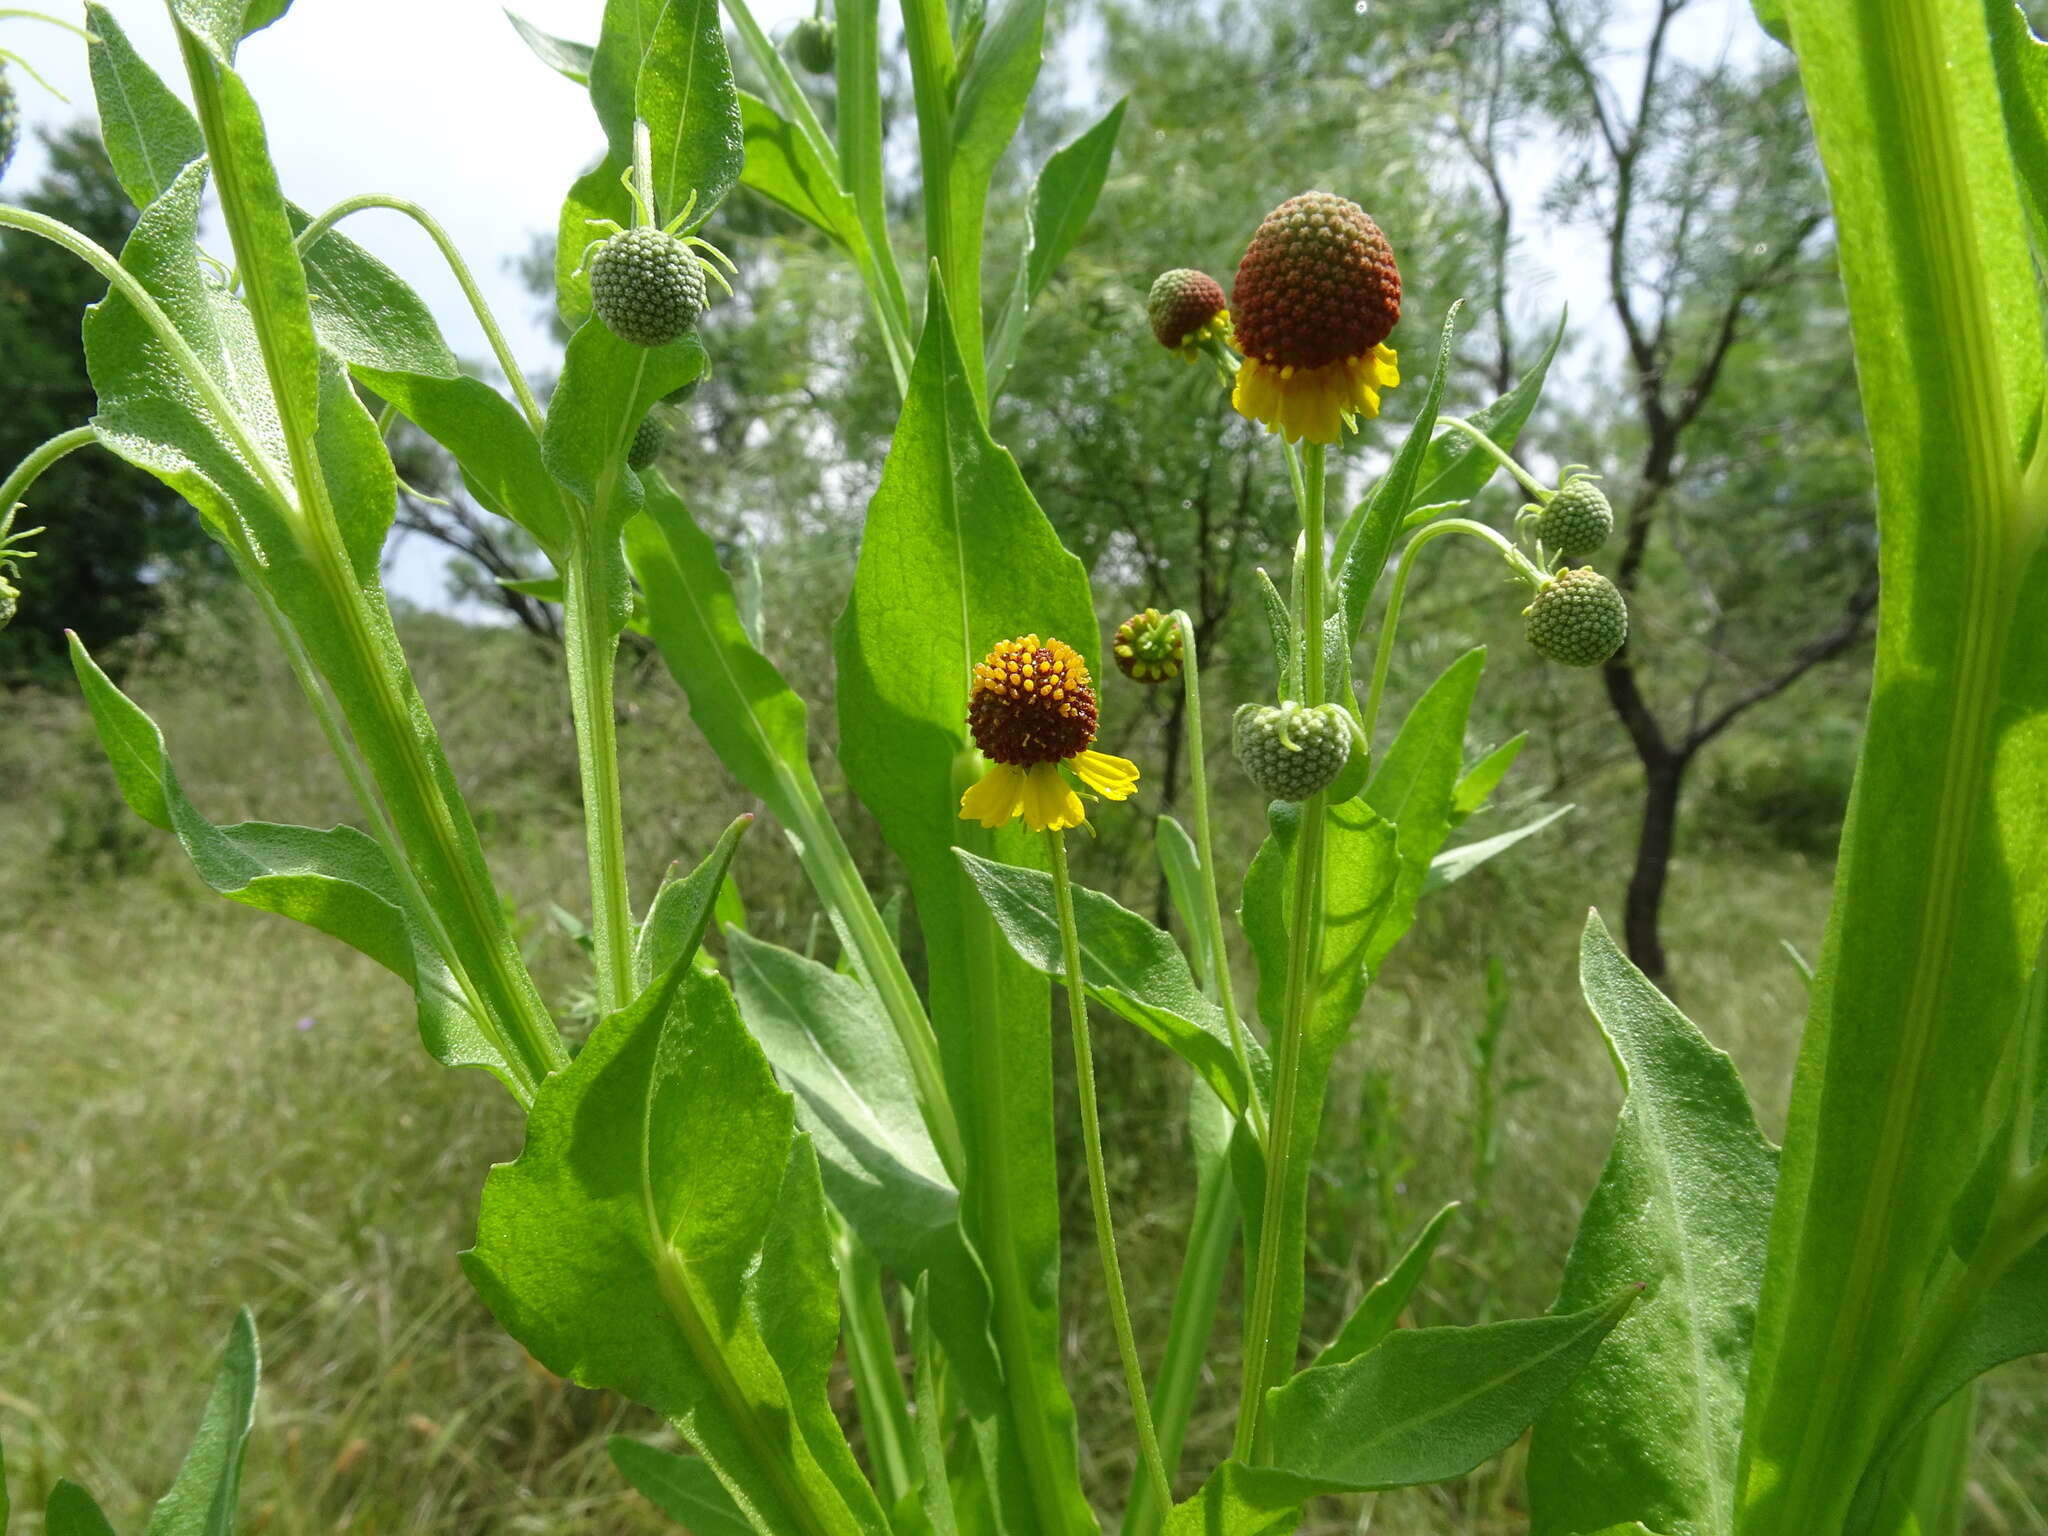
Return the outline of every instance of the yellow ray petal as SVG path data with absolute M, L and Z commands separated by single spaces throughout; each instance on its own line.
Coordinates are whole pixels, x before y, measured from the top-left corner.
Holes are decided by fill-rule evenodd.
M 1108 799 L 1118 801 L 1128 798 L 1134 791 L 1140 775 L 1136 764 L 1121 757 L 1087 749 L 1068 760 L 1069 764 L 1085 784 Z
M 1085 811 L 1079 798 L 1061 775 L 1053 763 L 1036 764 L 1023 774 L 1023 812 L 1027 825 L 1034 831 L 1061 830 L 1080 825 L 1085 821 Z
M 1024 770 L 1013 765 L 995 764 L 963 794 L 961 801 L 961 818 L 979 821 L 986 828 L 994 829 L 1005 825 L 1017 816 L 1025 801 L 1026 775 Z

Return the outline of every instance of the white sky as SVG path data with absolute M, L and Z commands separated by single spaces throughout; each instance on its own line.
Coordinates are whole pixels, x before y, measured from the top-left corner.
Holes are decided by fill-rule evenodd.
M 584 91 L 535 60 L 492 0 L 299 0 L 284 20 L 245 42 L 238 62 L 265 114 L 272 152 L 288 195 L 314 211 L 367 191 L 417 200 L 441 221 L 469 262 L 528 373 L 552 372 L 558 355 L 533 297 L 513 269 L 537 232 L 552 229 L 563 192 L 594 158 L 602 142 Z M 67 107 L 14 72 L 28 134 L 8 178 L 10 191 L 34 184 L 47 162 L 33 129 L 57 126 L 91 112 L 93 97 L 82 44 L 64 32 L 33 22 L 0 22 L 0 44 L 20 53 L 71 100 Z M 377 210 L 350 219 L 347 232 L 398 270 L 427 299 L 459 355 L 486 360 L 489 351 L 458 288 L 424 234 L 398 214 Z M 1554 229 L 1524 247 L 1521 256 L 1547 274 L 1533 290 L 1547 312 L 1569 301 L 1577 339 L 1590 339 L 1603 319 L 1604 252 L 1589 231 Z M 1703 63 L 1732 48 L 1745 63 L 1768 46 L 1743 0 L 1696 0 L 1674 32 L 1677 53 Z M 111 7 L 137 48 L 183 95 L 183 74 L 161 0 L 111 0 Z M 446 603 L 441 556 L 414 539 L 388 572 L 393 593 L 432 607 Z M 519 0 L 522 15 L 557 36 L 594 41 L 602 0 Z M 810 0 L 754 0 L 754 14 L 773 36 L 811 9 Z M 1557 159 L 1549 145 L 1532 145 L 1523 168 L 1530 214 Z M 1634 0 L 1633 20 L 1613 28 L 1608 45 L 1625 52 L 1643 32 L 1643 0 Z

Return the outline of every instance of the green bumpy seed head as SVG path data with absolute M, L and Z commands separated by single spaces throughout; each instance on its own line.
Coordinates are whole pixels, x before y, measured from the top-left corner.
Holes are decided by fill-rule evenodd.
M 1180 350 L 1199 340 L 1226 310 L 1226 300 L 1221 284 L 1205 273 L 1192 269 L 1171 269 L 1155 279 L 1147 298 L 1148 319 L 1156 340 L 1169 350 Z
M 791 49 L 799 64 L 809 72 L 820 75 L 832 74 L 836 66 L 836 27 L 834 21 L 814 15 L 799 22 L 791 34 Z
M 0 571 L 0 630 L 4 630 L 11 622 L 18 610 L 19 592 L 8 579 L 5 571 Z
M 672 343 L 688 333 L 706 306 L 707 292 L 701 261 L 681 239 L 645 225 L 620 232 L 600 242 L 590 259 L 589 270 L 593 307 L 600 320 L 621 340 L 652 349 Z
M 1162 615 L 1156 608 L 1149 608 L 1123 621 L 1116 632 L 1112 644 L 1112 654 L 1120 670 L 1134 681 L 1149 685 L 1163 684 L 1180 675 L 1183 665 L 1183 643 L 1178 622 L 1170 615 Z
M 1592 478 L 1575 474 L 1567 479 L 1536 519 L 1535 531 L 1546 551 L 1564 559 L 1581 559 L 1599 549 L 1612 533 L 1615 518 L 1609 501 Z
M 668 429 L 662 421 L 650 412 L 642 421 L 636 430 L 626 455 L 628 466 L 637 471 L 647 469 L 655 462 L 667 442 Z
M 1300 802 L 1334 782 L 1347 764 L 1353 740 L 1352 727 L 1341 706 L 1329 703 L 1309 709 L 1292 700 L 1276 706 L 1242 705 L 1233 718 L 1233 746 L 1240 763 L 1255 786 L 1272 799 Z
M 1628 611 L 1623 597 L 1608 579 L 1588 567 L 1562 571 L 1545 583 L 1524 612 L 1526 638 L 1540 656 L 1568 666 L 1589 667 L 1601 665 L 1620 650 L 1628 634 Z
M 18 147 L 20 136 L 20 120 L 18 100 L 13 83 L 4 66 L 0 66 L 0 176 L 4 176 Z

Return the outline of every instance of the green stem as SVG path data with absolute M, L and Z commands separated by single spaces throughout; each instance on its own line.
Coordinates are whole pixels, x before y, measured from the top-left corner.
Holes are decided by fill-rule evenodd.
M 1529 494 L 1540 503 L 1546 503 L 1556 494 L 1538 481 L 1481 429 L 1463 418 L 1440 414 L 1437 419 L 1439 423 L 1459 431 L 1467 436 L 1510 472 Z
M 0 485 L 0 540 L 4 540 L 12 526 L 16 508 L 23 502 L 29 489 L 52 466 L 70 454 L 97 441 L 96 431 L 89 425 L 75 428 L 47 439 L 24 458 Z
M 1253 1073 L 1243 1024 L 1236 1005 L 1221 908 L 1212 839 L 1197 644 L 1192 623 L 1185 611 L 1175 610 L 1171 616 L 1178 629 L 1183 649 L 1186 749 L 1188 754 L 1197 852 L 1202 870 L 1203 920 L 1209 931 L 1210 947 L 1215 958 L 1213 984 L 1228 1027 L 1233 1052 L 1246 1085 L 1247 1115 L 1255 1140 L 1263 1147 L 1266 1143 L 1266 1126 Z
M 1326 791 L 1318 791 L 1302 804 L 1293 864 L 1292 904 L 1283 1011 L 1275 1059 L 1273 1100 L 1255 1277 L 1251 1286 L 1234 1456 L 1248 1460 L 1257 1456 L 1259 1423 L 1267 1386 L 1291 1367 L 1297 1340 L 1274 1337 L 1284 1235 L 1290 1222 L 1289 1203 L 1308 1024 L 1316 1006 L 1321 976 Z M 1324 446 L 1311 443 L 1302 451 L 1301 611 L 1303 704 L 1313 708 L 1322 702 L 1324 671 L 1325 552 L 1323 519 L 1326 471 Z
M 443 227 L 419 205 L 400 198 L 371 194 L 344 200 L 322 214 L 297 236 L 295 246 L 302 260 L 339 221 L 357 212 L 377 208 L 399 212 L 417 223 L 433 240 L 461 288 L 532 430 L 538 435 L 544 424 L 544 416 L 499 324 L 472 272 Z
M 1433 540 L 1446 534 L 1459 534 L 1480 539 L 1495 548 L 1522 579 L 1538 587 L 1548 578 L 1511 543 L 1491 527 L 1468 519 L 1450 518 L 1428 524 L 1404 549 L 1390 589 L 1386 612 L 1379 630 L 1371 681 L 1362 720 L 1365 741 L 1372 741 L 1391 661 L 1392 649 L 1410 572 L 1421 549 Z
M 42 21 L 67 31 L 87 42 L 93 41 L 92 35 L 84 29 L 60 18 L 37 11 L 19 8 L 0 9 L 0 20 L 24 19 Z
M 838 1245 L 838 1276 L 848 1368 L 867 1444 L 868 1458 L 885 1509 L 894 1509 L 917 1484 L 913 1473 L 912 1432 L 896 1346 L 883 1291 L 881 1266 L 851 1232 L 841 1226 Z
M 1104 1166 L 1081 955 L 1063 834 L 1057 828 L 1047 832 L 1057 913 L 1060 929 L 1085 1152 L 1096 1235 L 1109 1306 L 1138 1437 L 1140 1455 L 1148 1471 L 1153 1495 L 1164 1507 L 1171 1507 L 1172 1495 L 1154 1425 L 1119 1264 Z
M 1161 1456 L 1170 1478 L 1178 1463 L 1200 1381 L 1241 1212 L 1226 1157 L 1220 1157 L 1206 1171 L 1198 1188 L 1194 1215 L 1152 1400 Z M 1148 1478 L 1134 1482 L 1122 1527 L 1123 1536 L 1157 1536 L 1167 1513 Z M 1208 1093 L 1198 1084 L 1193 1092 Z
M 661 224 L 660 210 L 656 207 L 652 168 L 651 131 L 648 124 L 636 118 L 633 127 L 633 150 L 631 171 L 635 208 L 635 224 L 645 220 L 646 224 L 658 228 Z
M 588 536 L 578 531 L 564 567 L 564 635 L 573 720 L 585 806 L 586 853 L 591 889 L 594 952 L 600 1009 L 608 1015 L 630 1003 L 633 990 L 631 901 L 625 863 L 623 803 L 618 760 L 614 685 L 617 632 L 611 624 Z

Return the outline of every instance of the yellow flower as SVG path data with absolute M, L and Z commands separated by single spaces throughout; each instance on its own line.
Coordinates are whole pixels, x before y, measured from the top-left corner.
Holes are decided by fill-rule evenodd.
M 1092 750 L 1098 716 L 1095 691 L 1083 658 L 1061 641 L 1031 635 L 999 642 L 975 669 L 967 718 L 976 746 L 993 765 L 961 798 L 961 816 L 990 828 L 1002 827 L 1021 813 L 1033 831 L 1060 830 L 1082 824 L 1087 817 L 1081 800 L 1060 771 L 1064 764 L 1090 789 L 1113 801 L 1132 795 L 1140 772 L 1129 760 Z
M 1233 393 L 1233 405 L 1240 414 L 1284 435 L 1289 442 L 1338 443 L 1344 430 L 1354 427 L 1358 418 L 1372 419 L 1380 413 L 1380 391 L 1400 384 L 1396 351 L 1380 342 L 1366 354 L 1315 367 L 1275 366 L 1247 356 L 1238 372 Z

